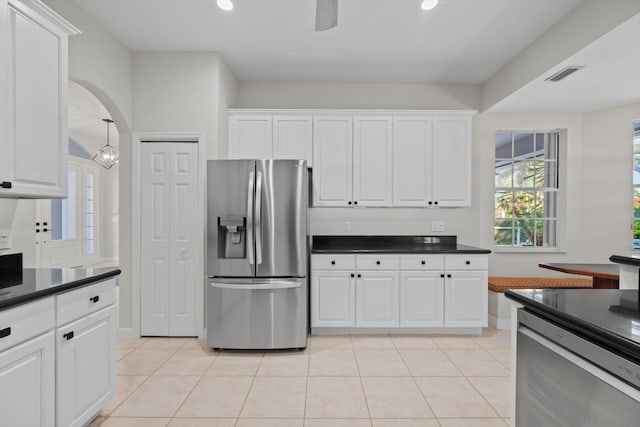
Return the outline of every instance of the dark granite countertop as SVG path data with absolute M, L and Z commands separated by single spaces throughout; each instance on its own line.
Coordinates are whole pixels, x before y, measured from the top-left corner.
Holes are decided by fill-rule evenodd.
M 640 304 L 638 290 L 600 289 L 546 289 L 542 290 L 509 290 L 505 292 L 505 296 L 524 305 L 526 309 L 554 322 L 629 359 L 640 362 Z
M 104 268 L 81 268 L 25 269 L 17 273 L 6 273 L 0 276 L 0 310 L 29 302 L 47 296 L 81 287 L 119 275 L 122 271 L 114 266 Z
M 640 256 L 636 255 L 627 256 L 619 255 L 611 255 L 609 259 L 611 261 L 615 263 L 622 264 L 631 265 L 640 267 Z
M 329 253 L 333 254 L 368 253 L 395 253 L 399 254 L 424 253 L 443 254 L 447 253 L 454 254 L 489 254 L 490 250 L 470 246 L 457 243 L 457 236 L 343 236 L 323 235 L 321 236 L 313 236 L 311 252 L 317 254 Z

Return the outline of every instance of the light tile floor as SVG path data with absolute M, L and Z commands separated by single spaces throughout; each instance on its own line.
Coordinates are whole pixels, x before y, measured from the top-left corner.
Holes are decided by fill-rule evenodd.
M 306 351 L 212 351 L 204 342 L 187 338 L 144 338 L 118 342 L 118 394 L 105 408 L 102 415 L 90 427 L 228 427 L 337 427 L 505 427 L 509 425 L 510 396 L 509 332 L 486 328 L 481 335 L 381 335 L 311 336 Z

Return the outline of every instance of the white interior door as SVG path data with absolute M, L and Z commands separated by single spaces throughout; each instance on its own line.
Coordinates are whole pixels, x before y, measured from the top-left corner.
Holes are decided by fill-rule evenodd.
M 201 283 L 199 234 L 203 231 L 198 229 L 198 163 L 197 144 L 185 142 L 144 142 L 141 147 L 141 334 L 159 336 L 197 336 L 196 305 L 197 286 Z

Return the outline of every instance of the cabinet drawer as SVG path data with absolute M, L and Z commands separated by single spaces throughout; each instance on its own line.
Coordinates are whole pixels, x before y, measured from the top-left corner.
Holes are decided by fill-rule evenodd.
M 398 270 L 400 265 L 400 255 L 384 255 L 356 255 L 356 265 L 358 271 L 365 270 Z
M 54 296 L 49 297 L 8 309 L 0 312 L 0 337 L 0 352 L 54 328 L 55 323 Z
M 317 270 L 355 270 L 355 255 L 340 255 L 312 255 L 312 269 Z
M 441 271 L 444 267 L 444 255 L 433 255 L 424 254 L 420 255 L 401 255 L 400 260 L 400 266 L 401 270 L 436 270 Z
M 110 279 L 105 281 L 99 282 L 65 293 L 56 296 L 56 312 L 57 314 L 56 325 L 59 326 L 99 310 L 116 302 L 116 279 Z
M 446 255 L 445 258 L 445 270 L 488 270 L 488 255 Z

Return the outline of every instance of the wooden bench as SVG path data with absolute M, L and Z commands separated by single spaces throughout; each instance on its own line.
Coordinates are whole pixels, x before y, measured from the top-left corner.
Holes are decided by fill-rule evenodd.
M 488 311 L 489 325 L 497 329 L 510 329 L 510 303 L 504 296 L 504 291 L 511 289 L 538 289 L 561 288 L 592 288 L 592 278 L 548 278 L 526 277 L 489 277 L 488 282 Z

